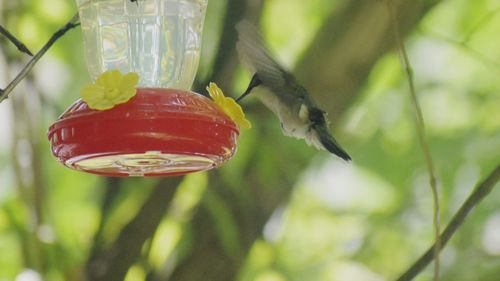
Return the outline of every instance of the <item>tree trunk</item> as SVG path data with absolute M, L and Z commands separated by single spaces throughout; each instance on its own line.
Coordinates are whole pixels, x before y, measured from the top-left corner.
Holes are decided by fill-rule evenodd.
M 382 56 L 395 47 L 395 42 L 389 16 L 387 4 L 393 5 L 397 15 L 402 35 L 406 35 L 418 24 L 420 20 L 439 0 L 381 0 L 377 1 L 369 0 L 343 1 L 329 17 L 297 65 L 297 76 L 314 97 L 318 104 L 322 105 L 329 114 L 331 120 L 337 120 L 356 98 L 360 89 L 374 65 Z
M 151 238 L 161 221 L 175 193 L 177 187 L 181 181 L 183 177 L 176 177 L 160 181 L 154 188 L 149 197 L 135 216 L 122 230 L 112 245 L 108 248 L 95 253 L 89 260 L 87 264 L 87 279 L 94 281 L 101 281 L 124 280 L 129 269 L 136 261 L 141 254 L 141 250 L 145 242 Z
M 209 193 L 218 198 L 217 204 L 225 206 L 229 211 L 231 221 L 236 223 L 236 230 L 229 231 L 239 235 L 230 241 L 238 245 L 227 246 L 227 239 L 221 236 L 217 227 L 221 220 L 210 211 L 210 202 L 205 202 L 195 215 L 192 222 L 193 249 L 188 258 L 181 262 L 169 280 L 182 281 L 226 281 L 235 280 L 248 252 L 255 241 L 260 238 L 265 224 L 276 209 L 287 202 L 297 178 L 312 158 L 312 155 L 300 156 L 289 152 L 294 149 L 281 141 L 285 137 L 275 137 L 272 132 L 262 131 L 257 133 L 259 137 L 259 143 L 251 154 L 255 155 L 250 161 L 238 182 L 230 182 L 217 173 L 211 179 Z M 357 0 L 343 2 L 328 18 L 299 63 L 296 71 L 299 79 L 314 96 L 317 102 L 324 106 L 332 118 L 338 118 L 347 109 L 358 94 L 374 64 L 395 45 L 391 32 L 387 9 L 385 1 Z M 393 2 L 397 7 L 402 33 L 407 35 L 425 14 L 437 1 L 398 0 Z M 262 177 L 260 164 L 267 160 L 266 167 L 273 163 L 273 179 Z M 268 119 L 264 116 L 262 122 Z

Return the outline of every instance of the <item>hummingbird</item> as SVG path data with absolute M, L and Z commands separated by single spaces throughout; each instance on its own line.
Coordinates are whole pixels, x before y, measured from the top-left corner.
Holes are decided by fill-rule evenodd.
M 290 72 L 284 69 L 272 56 L 257 28 L 247 21 L 241 21 L 236 26 L 238 37 L 236 48 L 241 61 L 254 74 L 246 90 L 236 101 L 239 102 L 251 92 L 280 119 L 282 132 L 287 136 L 305 140 L 307 144 L 312 145 L 319 149 L 326 150 L 336 155 L 346 161 L 350 161 L 351 157 L 341 147 L 331 134 L 328 128 L 328 121 L 326 112 L 320 109 L 314 102 L 307 91 Z

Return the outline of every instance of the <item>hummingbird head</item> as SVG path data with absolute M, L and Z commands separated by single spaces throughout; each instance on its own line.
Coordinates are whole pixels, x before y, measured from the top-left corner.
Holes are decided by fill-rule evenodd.
M 320 109 L 315 107 L 311 107 L 310 109 L 309 107 L 309 119 L 311 123 L 312 126 L 325 125 L 326 125 L 326 121 L 325 116 L 326 112 Z

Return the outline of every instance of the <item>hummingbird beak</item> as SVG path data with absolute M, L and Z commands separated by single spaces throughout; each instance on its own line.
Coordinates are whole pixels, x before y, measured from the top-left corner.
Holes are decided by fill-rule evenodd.
M 239 97 L 236 100 L 236 102 L 238 102 L 244 98 L 246 96 L 256 87 L 260 86 L 262 83 L 262 82 L 258 76 L 257 73 L 255 73 L 252 78 L 248 87 L 244 93 Z
M 239 104 L 240 100 L 241 100 L 251 92 L 252 91 L 247 89 L 241 96 L 236 99 L 236 103 L 237 101 Z

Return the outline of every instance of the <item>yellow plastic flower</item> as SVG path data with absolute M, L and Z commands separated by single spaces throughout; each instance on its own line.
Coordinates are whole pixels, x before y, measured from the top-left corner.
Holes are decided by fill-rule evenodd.
M 139 76 L 137 73 L 131 72 L 124 75 L 118 70 L 111 70 L 103 73 L 98 77 L 95 83 L 86 85 L 81 91 L 82 100 L 86 102 L 91 109 L 100 110 L 112 109 L 116 104 L 121 104 L 126 102 L 136 95 L 136 91 L 135 87 L 139 80 Z
M 233 98 L 225 97 L 222 91 L 215 83 L 211 82 L 206 88 L 209 94 L 214 101 L 223 111 L 227 115 L 241 128 L 247 129 L 251 128 L 251 124 L 245 117 L 245 115 L 241 107 Z

